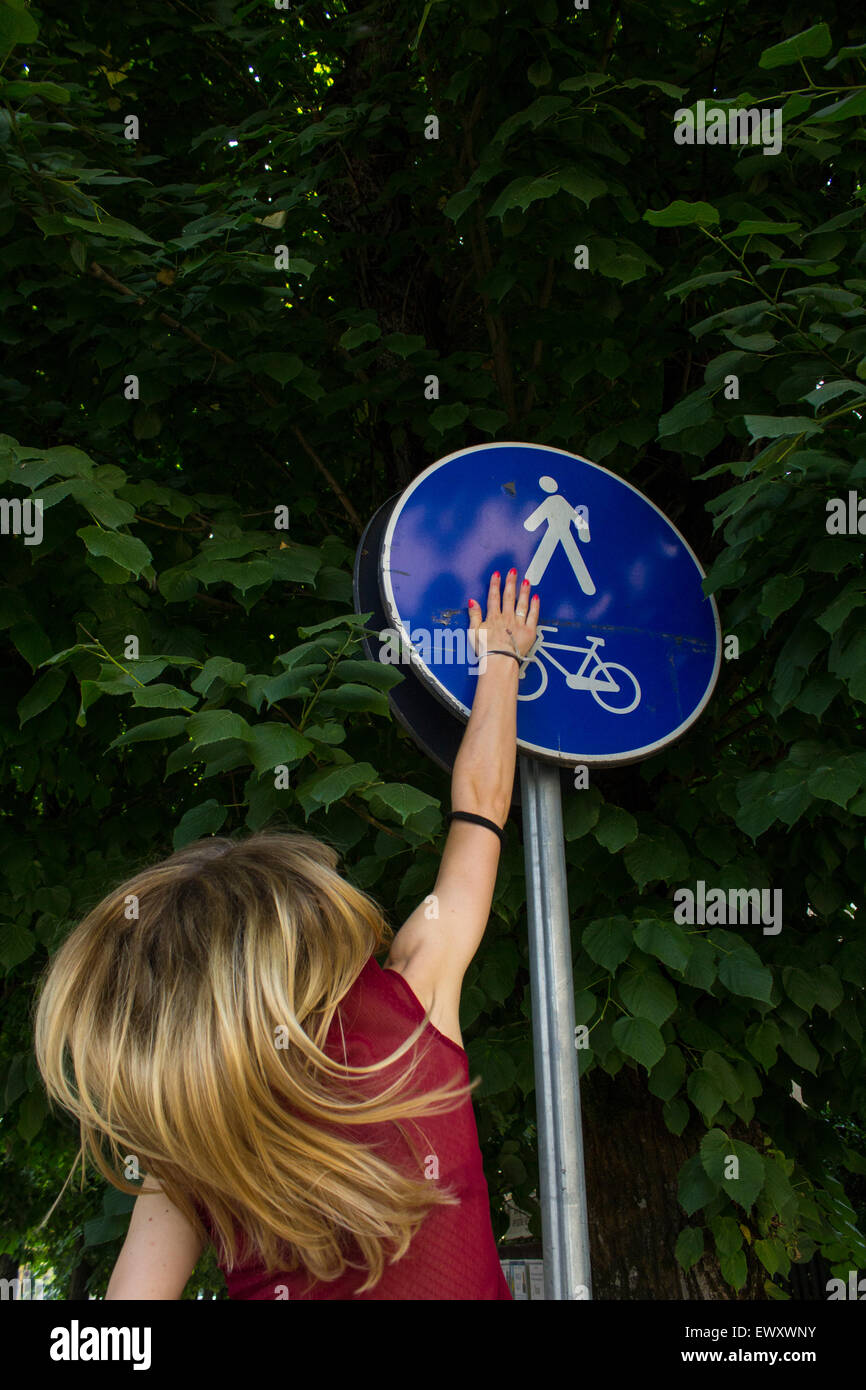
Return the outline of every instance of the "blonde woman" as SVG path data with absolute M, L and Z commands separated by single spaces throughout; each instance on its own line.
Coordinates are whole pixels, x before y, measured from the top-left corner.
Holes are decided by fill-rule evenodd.
M 438 917 L 421 905 L 395 935 L 373 902 L 336 873 L 337 853 L 307 835 L 275 833 L 202 840 L 116 887 L 73 931 L 50 963 L 39 999 L 35 1027 L 36 1056 L 49 1095 L 79 1120 L 82 1150 L 114 1186 L 139 1193 L 106 1296 L 112 1300 L 178 1300 L 207 1242 L 214 1242 L 232 1299 L 509 1300 L 495 1244 L 471 1095 L 473 1089 L 459 1027 L 460 986 L 487 924 L 514 778 L 519 661 L 535 640 L 539 601 L 512 569 L 501 589 L 498 571 L 491 577 L 485 618 L 474 599 L 469 604 L 470 631 L 485 630 L 488 655 L 452 774 L 452 806 L 472 819 L 452 819 L 435 887 Z M 145 1181 L 133 1190 L 120 1177 L 132 1162 Z M 373 957 L 390 945 L 384 969 Z

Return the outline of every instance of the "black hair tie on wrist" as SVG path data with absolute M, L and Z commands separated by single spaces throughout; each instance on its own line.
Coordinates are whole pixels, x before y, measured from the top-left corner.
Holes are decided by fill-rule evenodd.
M 451 811 L 447 817 L 448 822 L 459 819 L 479 824 L 493 831 L 499 838 L 503 847 L 505 847 L 506 841 L 504 830 L 497 825 L 492 821 L 477 814 L 458 811 Z
M 523 665 L 523 658 L 516 654 L 517 653 L 510 652 L 504 649 L 493 649 L 486 653 L 486 655 L 497 654 L 503 654 L 511 657 L 517 661 L 519 665 Z

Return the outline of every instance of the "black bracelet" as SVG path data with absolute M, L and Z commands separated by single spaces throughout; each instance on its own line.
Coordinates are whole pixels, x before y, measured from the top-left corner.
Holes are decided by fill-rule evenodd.
M 517 661 L 519 665 L 522 665 L 524 659 L 515 653 L 502 649 L 493 649 L 485 654 L 487 655 L 494 654 L 503 654 L 511 657 Z
M 472 813 L 457 811 L 451 811 L 447 817 L 448 822 L 459 819 L 479 824 L 493 831 L 497 834 L 504 848 L 506 841 L 504 830 L 491 820 Z

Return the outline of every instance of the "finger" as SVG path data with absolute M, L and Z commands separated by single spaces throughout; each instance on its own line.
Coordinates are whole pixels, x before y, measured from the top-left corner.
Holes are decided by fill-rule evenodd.
M 540 605 L 540 595 L 534 594 L 531 600 L 529 611 L 526 621 L 526 627 L 534 629 L 538 620 Z
M 517 571 L 513 567 L 508 573 L 506 580 L 502 601 L 502 616 L 506 618 L 511 618 L 514 614 L 515 595 L 517 584 Z
M 478 656 L 478 638 L 477 634 L 482 625 L 482 614 L 480 605 L 473 599 L 469 599 L 468 604 L 469 621 L 468 640 L 472 651 Z
M 488 593 L 487 608 L 487 619 L 500 616 L 500 573 L 496 570 L 491 576 Z
M 525 619 L 528 613 L 530 601 L 530 594 L 528 581 L 524 579 L 521 585 L 515 604 L 515 615 Z

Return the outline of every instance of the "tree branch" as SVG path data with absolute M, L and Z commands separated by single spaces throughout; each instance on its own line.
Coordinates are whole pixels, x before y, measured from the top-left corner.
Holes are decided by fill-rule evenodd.
M 292 430 L 299 442 L 322 474 L 340 501 L 347 515 L 359 533 L 363 532 L 363 524 L 356 510 L 333 475 L 313 449 L 297 425 L 293 425 Z M 157 317 L 169 327 L 183 334 L 186 338 L 224 364 L 232 366 L 239 365 L 236 360 L 221 350 L 207 343 L 196 333 L 165 312 L 159 311 Z M 103 281 L 124 296 L 133 298 L 139 306 L 146 304 L 146 299 L 125 285 L 98 263 L 94 261 L 89 265 L 89 272 L 93 277 Z M 273 397 L 255 378 L 248 374 L 251 384 L 269 407 L 276 408 L 278 403 Z

